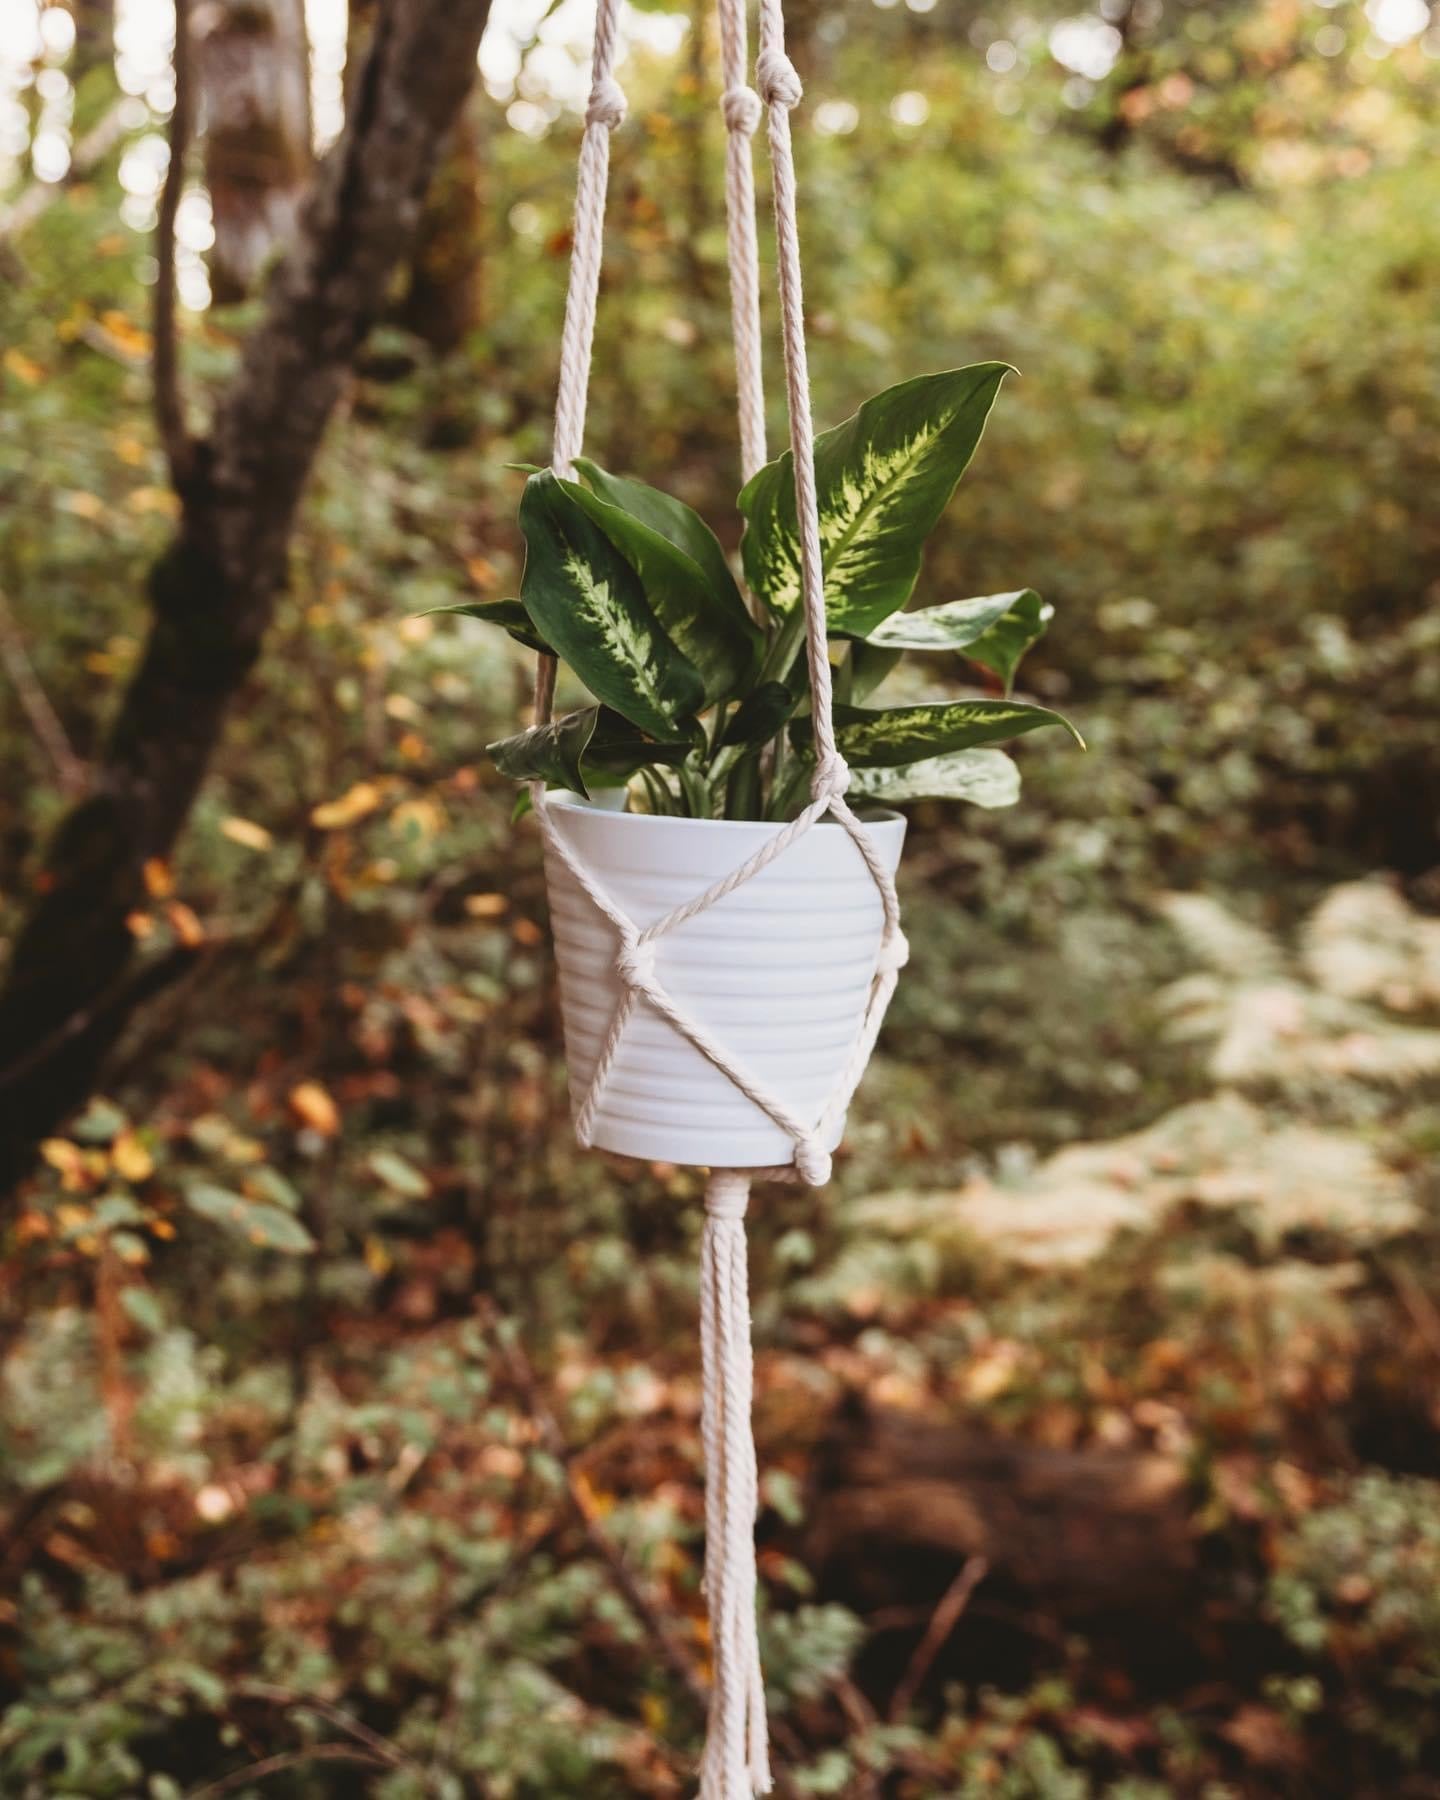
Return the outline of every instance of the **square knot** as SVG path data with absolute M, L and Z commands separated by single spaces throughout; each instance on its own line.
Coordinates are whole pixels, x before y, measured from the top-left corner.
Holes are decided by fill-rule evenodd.
M 596 80 L 591 88 L 585 116 L 587 125 L 600 124 L 613 131 L 625 120 L 627 109 L 626 95 L 612 76 L 606 75 Z
M 763 50 L 757 59 L 756 72 L 759 91 L 767 105 L 789 110 L 797 106 L 803 96 L 803 88 L 794 65 L 783 51 L 774 48 Z
M 897 973 L 905 967 L 909 959 L 909 945 L 905 934 L 897 927 L 886 935 L 880 947 L 877 968 L 880 973 Z
M 654 984 L 656 976 L 656 947 L 651 940 L 635 939 L 621 944 L 616 959 L 616 968 L 623 982 L 632 989 L 643 991 Z
M 837 752 L 831 751 L 819 759 L 811 785 L 812 799 L 817 800 L 833 800 L 843 797 L 848 790 L 850 779 L 850 769 L 844 758 Z

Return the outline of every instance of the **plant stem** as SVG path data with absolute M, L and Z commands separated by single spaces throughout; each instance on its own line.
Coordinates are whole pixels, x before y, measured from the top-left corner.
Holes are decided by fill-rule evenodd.
M 765 656 L 757 682 L 784 680 L 793 662 L 801 640 L 804 628 L 803 609 L 797 604 L 783 620 Z

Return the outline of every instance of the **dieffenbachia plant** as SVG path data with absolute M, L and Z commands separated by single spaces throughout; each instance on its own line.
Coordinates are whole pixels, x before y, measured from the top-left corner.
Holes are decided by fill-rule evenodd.
M 541 470 L 529 475 L 518 515 L 528 551 L 519 598 L 450 608 L 492 622 L 530 648 L 556 654 L 593 696 L 593 703 L 488 747 L 502 773 L 580 792 L 626 783 L 651 811 L 692 816 L 781 820 L 805 805 L 813 763 L 792 458 L 788 452 L 756 473 L 739 496 L 744 575 L 763 612 L 752 620 L 717 538 L 695 511 L 664 493 L 580 459 L 577 482 Z M 904 382 L 867 401 L 850 421 L 816 438 L 815 455 L 838 746 L 852 769 L 851 795 L 892 803 L 934 798 L 1003 806 L 1018 797 L 1018 770 L 994 745 L 1040 727 L 1070 724 L 1053 710 L 1009 697 L 1019 661 L 1044 630 L 1050 610 L 1028 589 L 907 610 L 921 566 L 922 547 L 968 465 L 1007 368 L 986 363 Z M 875 692 L 904 652 L 960 655 L 994 675 L 1004 693 L 890 706 L 873 704 Z

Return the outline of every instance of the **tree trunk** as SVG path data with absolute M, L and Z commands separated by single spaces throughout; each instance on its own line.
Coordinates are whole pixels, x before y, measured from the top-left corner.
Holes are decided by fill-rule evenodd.
M 312 163 L 309 57 L 302 0 L 210 0 L 196 14 L 195 40 L 202 101 L 206 183 L 210 193 L 215 236 L 209 262 L 212 293 L 219 304 L 239 300 L 249 292 L 269 260 L 292 234 Z
M 474 119 L 462 114 L 451 133 L 427 201 L 410 270 L 408 289 L 399 316 L 401 323 L 441 353 L 456 349 L 480 322 L 483 291 L 482 280 L 485 224 L 482 160 Z
M 285 573 L 292 523 L 314 456 L 357 349 L 385 301 L 389 281 L 414 240 L 434 162 L 469 89 L 489 0 L 395 0 L 383 8 L 343 137 L 319 172 L 290 249 L 270 277 L 263 320 L 249 338 L 237 376 L 218 402 L 210 438 L 195 447 L 177 537 L 151 574 L 153 620 L 144 650 L 86 797 L 64 819 L 33 889 L 35 900 L 15 942 L 0 1002 L 0 1193 L 28 1169 L 35 1144 L 90 1092 L 102 1059 L 154 976 L 134 968 L 128 917 L 143 902 L 145 862 L 169 855 L 207 768 L 230 703 L 256 661 Z
M 75 87 L 94 69 L 112 67 L 114 54 L 114 0 L 70 0 L 69 8 L 75 27 L 75 39 L 70 58 L 70 72 Z

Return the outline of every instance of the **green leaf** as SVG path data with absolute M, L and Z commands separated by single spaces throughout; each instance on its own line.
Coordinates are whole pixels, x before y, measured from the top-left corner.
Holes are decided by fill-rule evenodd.
M 126 1314 L 134 1324 L 149 1335 L 158 1337 L 165 1330 L 165 1317 L 157 1296 L 148 1288 L 132 1284 L 122 1289 L 120 1297 L 121 1305 Z
M 1018 666 L 1033 645 L 1045 633 L 1054 610 L 1030 589 L 1017 596 L 1015 604 L 987 631 L 964 649 L 965 658 L 999 675 L 1008 696 Z
M 815 459 L 828 620 L 832 629 L 863 636 L 909 600 L 920 566 L 923 540 L 942 513 L 974 451 L 1008 365 L 985 363 L 903 382 L 866 402 L 850 420 L 815 439 Z M 753 476 L 738 501 L 748 525 L 741 549 L 750 585 L 777 614 L 787 614 L 801 602 L 800 564 L 792 456 L 789 451 Z
M 501 773 L 515 780 L 539 779 L 589 798 L 588 780 L 601 785 L 618 783 L 643 766 L 657 763 L 680 764 L 689 753 L 692 744 L 660 744 L 646 736 L 610 708 L 592 705 L 487 746 L 487 750 Z
M 293 1254 L 308 1253 L 315 1248 L 314 1240 L 300 1221 L 287 1211 L 205 1182 L 189 1182 L 183 1190 L 185 1202 L 195 1213 L 258 1248 L 272 1249 Z
M 897 766 L 961 749 L 998 742 L 1053 724 L 1062 725 L 1083 748 L 1082 736 L 1064 716 L 1046 708 L 1013 700 L 983 699 L 915 704 L 875 710 L 836 705 L 833 713 L 840 752 L 856 768 Z M 791 722 L 792 738 L 801 749 L 810 746 L 813 722 L 806 716 Z
M 866 644 L 912 651 L 954 650 L 1000 676 L 1008 691 L 1018 665 L 1030 647 L 1043 635 L 1053 612 L 1033 590 L 955 601 L 931 608 L 892 615 L 867 635 Z
M 745 699 L 728 725 L 721 739 L 723 745 L 750 745 L 764 742 L 776 734 L 793 712 L 796 702 L 796 695 L 780 682 L 765 682 L 756 687 Z
M 603 495 L 569 482 L 560 484 L 638 574 L 646 601 L 669 638 L 700 672 L 707 704 L 743 690 L 756 668 L 764 647 L 761 633 L 746 612 L 731 580 L 728 596 L 717 595 L 700 563 L 668 536 Z M 691 515 L 701 530 L 708 532 L 696 515 Z
M 895 805 L 925 800 L 963 800 L 991 810 L 1017 803 L 1020 792 L 1020 772 L 1015 762 L 1001 750 L 976 748 L 956 751 L 895 767 L 856 768 L 852 772 L 849 797 Z
M 864 639 L 865 646 L 898 651 L 955 651 L 999 675 L 1009 693 L 1017 667 L 1031 646 L 1043 635 L 1052 612 L 1032 589 L 1010 593 L 966 599 L 914 611 L 898 613 L 881 622 Z
M 428 1197 L 431 1191 L 430 1180 L 411 1163 L 394 1151 L 379 1149 L 372 1153 L 369 1159 L 369 1168 L 392 1191 L 404 1198 L 421 1199 Z
M 660 534 L 699 566 L 717 602 L 728 611 L 738 612 L 748 625 L 751 621 L 719 541 L 700 515 L 680 500 L 637 480 L 613 476 L 588 458 L 576 458 L 576 465 L 595 494 Z
M 520 595 L 533 626 L 599 700 L 657 739 L 674 742 L 688 737 L 691 717 L 703 703 L 704 685 L 697 670 L 667 637 L 647 603 L 636 573 L 555 476 L 542 471 L 528 479 L 518 512 L 528 551 Z
M 885 680 L 903 656 L 901 651 L 876 646 L 866 641 L 856 640 L 851 645 L 849 657 L 838 673 L 844 670 L 847 684 L 843 690 L 837 685 L 837 690 L 847 702 L 859 702 L 868 698 Z
M 523 604 L 517 598 L 490 601 L 465 602 L 426 609 L 420 616 L 432 616 L 436 614 L 456 614 L 476 618 L 504 629 L 515 641 L 542 654 L 549 648 L 537 633 Z
M 106 1144 L 119 1135 L 128 1122 L 125 1114 L 109 1100 L 98 1097 L 89 1102 L 80 1118 L 71 1125 L 69 1134 L 77 1143 Z
M 302 1204 L 301 1196 L 293 1184 L 277 1170 L 269 1166 L 261 1166 L 248 1171 L 246 1177 L 247 1184 L 258 1192 L 261 1198 L 292 1213 L 299 1213 Z

